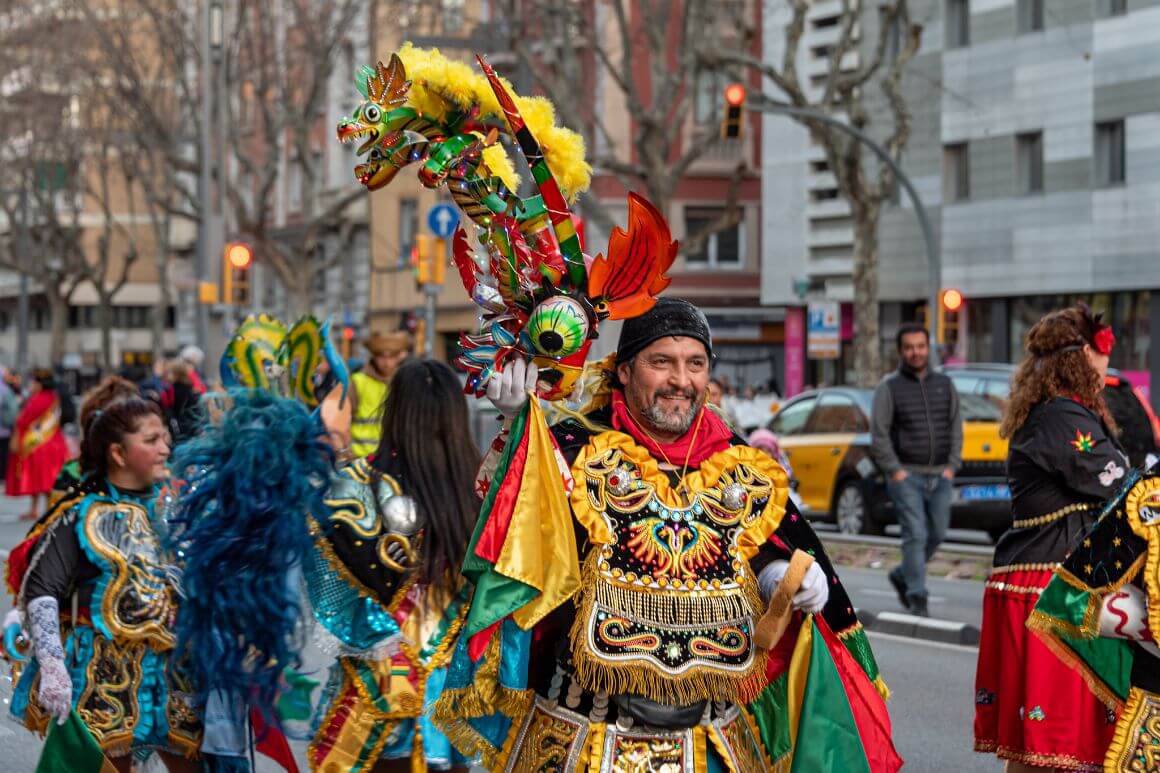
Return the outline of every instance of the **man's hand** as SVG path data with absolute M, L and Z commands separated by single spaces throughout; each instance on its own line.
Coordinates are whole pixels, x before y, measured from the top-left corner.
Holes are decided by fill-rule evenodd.
M 538 374 L 538 368 L 523 359 L 513 359 L 503 369 L 495 372 L 488 381 L 486 391 L 489 399 L 505 419 L 511 419 L 515 417 L 528 399 L 528 393 L 535 391 Z
M 891 477 L 894 482 L 901 482 L 905 480 L 909 477 L 909 473 L 904 469 L 900 469 L 893 473 Z
M 942 477 L 948 480 L 953 480 L 955 476 L 955 473 L 953 469 L 947 466 L 941 473 Z

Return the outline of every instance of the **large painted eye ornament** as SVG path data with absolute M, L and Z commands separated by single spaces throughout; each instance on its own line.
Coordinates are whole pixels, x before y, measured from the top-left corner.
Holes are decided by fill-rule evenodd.
M 370 104 L 364 108 L 362 117 L 368 122 L 373 123 L 377 123 L 381 117 L 381 111 L 376 105 Z
M 552 358 L 566 357 L 576 352 L 583 346 L 589 335 L 589 321 L 587 313 L 580 302 L 566 295 L 558 295 L 541 302 L 532 312 L 526 326 L 525 330 L 533 345 L 539 353 Z

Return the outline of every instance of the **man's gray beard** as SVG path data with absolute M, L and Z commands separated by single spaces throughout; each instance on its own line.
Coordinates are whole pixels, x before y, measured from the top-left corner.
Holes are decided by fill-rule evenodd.
M 703 400 L 695 400 L 687 412 L 675 415 L 665 414 L 656 402 L 645 407 L 641 412 L 642 417 L 652 429 L 683 436 L 691 427 L 694 419 L 702 405 Z

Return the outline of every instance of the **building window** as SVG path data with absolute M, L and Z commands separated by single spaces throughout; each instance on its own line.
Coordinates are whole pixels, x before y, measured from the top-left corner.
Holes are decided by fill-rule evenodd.
M 967 143 L 959 143 L 944 146 L 943 176 L 944 182 L 944 199 L 947 203 L 969 199 L 970 194 L 969 167 L 969 152 Z
M 398 267 L 404 267 L 409 265 L 412 251 L 419 225 L 418 220 L 418 200 L 413 198 L 401 198 L 399 202 L 399 231 L 398 240 L 399 248 Z
M 465 0 L 442 0 L 442 25 L 444 33 L 455 33 L 460 31 L 463 27 L 465 8 Z
M 1044 0 L 1019 0 L 1017 6 L 1017 23 L 1019 35 L 1044 29 Z
M 686 264 L 690 267 L 716 267 L 735 268 L 740 266 L 743 262 L 744 224 L 743 220 L 737 224 L 715 232 L 705 238 L 697 252 L 686 254 Z M 685 225 L 687 237 L 695 236 L 712 226 L 723 216 L 724 210 L 720 208 L 690 208 L 685 210 Z
M 1107 186 L 1125 183 L 1125 154 L 1124 121 L 1120 120 L 1095 124 L 1094 167 L 1096 185 Z
M 1043 192 L 1043 143 L 1042 132 L 1034 132 L 1016 135 L 1016 161 L 1019 192 L 1023 194 Z
M 697 125 L 704 125 L 714 123 L 720 119 L 721 102 L 722 98 L 721 93 L 720 77 L 717 73 L 706 71 L 699 71 L 696 76 L 696 80 L 694 100 L 694 120 Z
M 1127 13 L 1127 0 L 1099 0 L 1099 4 L 1101 16 L 1107 17 L 1123 15 Z
M 946 48 L 956 48 L 965 47 L 970 44 L 970 13 L 969 0 L 947 0 L 946 9 Z

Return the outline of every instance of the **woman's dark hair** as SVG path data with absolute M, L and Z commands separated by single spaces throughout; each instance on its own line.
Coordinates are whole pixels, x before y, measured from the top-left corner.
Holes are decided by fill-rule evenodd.
M 81 460 L 82 473 L 96 475 L 102 478 L 108 475 L 108 451 L 112 445 L 123 442 L 124 438 L 138 430 L 144 418 L 150 415 L 162 418 L 159 408 L 152 402 L 135 396 L 114 401 L 102 408 L 93 412 L 82 431 Z
M 459 571 L 479 508 L 474 488 L 480 457 L 470 431 L 467 406 L 459 379 L 449 366 L 439 361 L 425 359 L 404 361 L 392 378 L 382 418 L 380 443 L 375 456 L 377 468 L 398 471 L 406 493 L 414 499 L 419 515 L 426 523 L 419 577 L 424 584 L 450 590 Z
M 45 369 L 38 369 L 32 373 L 32 379 L 39 383 L 43 390 L 48 391 L 56 389 L 56 379 L 54 374 L 51 370 Z
M 1078 306 L 1048 313 L 1031 328 L 1025 339 L 1026 356 L 1020 364 L 1013 378 L 1011 393 L 1000 430 L 1001 437 L 1009 438 L 1025 423 L 1033 406 L 1056 397 L 1067 397 L 1077 400 L 1101 418 L 1110 433 L 1115 433 L 1118 428 L 1103 399 L 1104 380 L 1090 363 L 1082 347 L 1094 336 L 1094 325 L 1099 324 L 1085 305 Z

